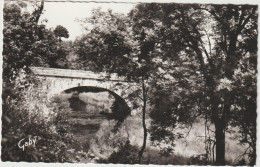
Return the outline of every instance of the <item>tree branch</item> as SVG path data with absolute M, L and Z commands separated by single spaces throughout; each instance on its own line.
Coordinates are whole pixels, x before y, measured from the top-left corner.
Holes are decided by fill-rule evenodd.
M 36 24 L 37 25 L 39 20 L 44 8 L 44 0 L 41 0 L 41 4 L 39 8 L 34 11 L 32 15 L 34 16 L 35 14 L 35 17 L 33 17 L 33 20 Z

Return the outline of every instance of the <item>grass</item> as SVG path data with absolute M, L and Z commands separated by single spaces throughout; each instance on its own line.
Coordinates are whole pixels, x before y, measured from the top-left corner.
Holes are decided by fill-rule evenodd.
M 114 133 L 112 132 L 115 125 L 116 125 L 116 121 L 106 119 L 105 115 L 99 114 L 102 112 L 111 112 L 110 108 L 114 100 L 108 93 L 104 92 L 98 93 L 82 93 L 78 95 L 78 100 L 77 104 L 82 106 L 77 110 L 70 113 L 70 121 L 72 125 L 71 131 L 74 135 L 75 142 L 71 145 L 69 149 L 73 148 L 78 152 L 82 151 L 86 153 L 89 151 L 102 159 L 107 159 L 113 152 L 118 151 L 120 143 L 129 139 L 130 143 L 138 148 L 142 147 L 143 137 L 143 132 L 142 128 L 141 117 L 138 112 L 136 115 L 128 117 L 122 124 L 118 132 Z M 203 136 L 205 135 L 204 123 L 201 120 L 193 125 L 192 130 L 181 126 L 175 130 L 175 134 L 179 132 L 184 134 L 185 138 L 177 139 L 175 142 L 174 154 L 170 156 L 162 156 L 157 147 L 153 147 L 149 139 L 147 142 L 147 147 L 144 154 L 143 163 L 148 164 L 158 164 L 187 165 L 191 164 L 204 165 L 204 161 L 197 160 L 195 157 L 205 153 Z M 233 165 L 237 163 L 236 158 L 241 155 L 246 147 L 238 144 L 239 142 L 233 138 L 232 139 L 233 134 L 227 132 L 226 137 L 226 156 L 227 164 Z M 60 96 L 64 101 L 74 96 L 71 94 L 64 94 Z M 78 161 L 81 162 L 89 162 L 85 156 Z M 146 121 L 149 128 L 150 122 L 149 117 Z M 211 131 L 211 138 L 214 139 L 214 135 Z M 210 129 L 214 130 L 213 125 Z M 71 154 L 72 157 L 76 155 L 75 154 Z

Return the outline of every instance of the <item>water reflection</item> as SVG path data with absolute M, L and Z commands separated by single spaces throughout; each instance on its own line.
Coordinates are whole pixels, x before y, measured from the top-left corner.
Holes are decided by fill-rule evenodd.
M 93 93 L 89 92 L 83 93 L 74 92 L 62 96 L 67 97 L 63 99 L 66 100 L 70 103 L 71 112 L 69 115 L 69 121 L 71 125 L 71 129 L 70 130 L 73 135 L 73 137 L 76 141 L 70 146 L 78 151 L 83 150 L 88 153 L 89 147 L 89 143 L 99 129 L 102 122 L 108 118 L 104 113 L 112 113 L 111 107 L 115 99 L 108 94 L 110 93 L 105 92 Z

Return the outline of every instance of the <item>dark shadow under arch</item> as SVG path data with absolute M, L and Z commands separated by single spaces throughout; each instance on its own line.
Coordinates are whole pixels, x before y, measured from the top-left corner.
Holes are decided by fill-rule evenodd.
M 104 88 L 89 86 L 81 86 L 77 87 L 74 87 L 63 91 L 63 92 L 68 93 L 75 93 L 80 94 L 78 93 L 93 92 L 109 92 L 115 99 L 115 100 L 111 108 L 112 112 L 113 113 L 100 113 L 104 115 L 109 119 L 113 119 L 117 120 L 120 124 L 123 122 L 126 117 L 130 115 L 131 111 L 129 107 L 123 98 L 114 92 L 110 90 Z

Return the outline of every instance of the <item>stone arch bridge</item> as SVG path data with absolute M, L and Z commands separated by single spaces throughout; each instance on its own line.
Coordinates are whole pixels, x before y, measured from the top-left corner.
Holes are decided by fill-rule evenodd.
M 43 88 L 42 89 L 47 91 L 47 97 L 50 98 L 55 95 L 63 92 L 64 91 L 73 90 L 77 88 L 82 88 L 86 87 L 91 88 L 96 88 L 102 91 L 107 91 L 115 97 L 119 98 L 120 97 L 124 100 L 132 112 L 133 114 L 133 106 L 131 102 L 126 97 L 137 88 L 138 84 L 134 83 L 126 82 L 123 77 L 119 77 L 115 74 L 111 75 L 108 79 L 108 75 L 105 73 L 96 73 L 89 71 L 77 70 L 63 69 L 53 68 L 35 67 L 31 67 L 32 72 L 44 80 Z

